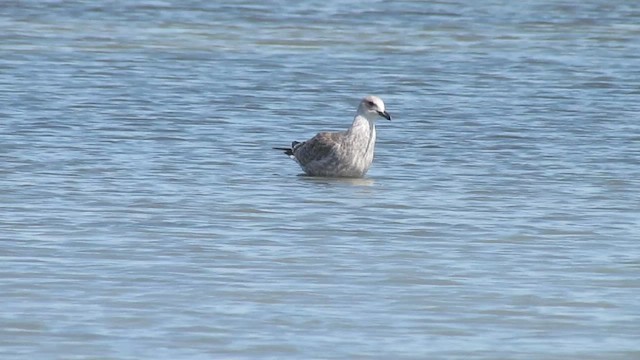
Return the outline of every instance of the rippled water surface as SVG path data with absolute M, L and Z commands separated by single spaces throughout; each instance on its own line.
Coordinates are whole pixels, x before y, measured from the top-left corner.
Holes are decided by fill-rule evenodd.
M 640 2 L 619 0 L 553 1 L 295 1 L 25 1 L 6 1 L 0 8 L 0 356 L 5 359 L 200 359 L 221 358 L 610 359 L 640 359 L 640 129 Z M 295 162 L 271 148 L 313 136 L 317 131 L 346 129 L 362 96 L 370 93 L 381 95 L 394 119 L 379 123 L 375 163 L 364 180 L 303 178 Z

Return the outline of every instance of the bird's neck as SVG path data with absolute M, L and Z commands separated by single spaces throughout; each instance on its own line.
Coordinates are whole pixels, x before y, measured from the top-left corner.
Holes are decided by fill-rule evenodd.
M 371 138 L 375 132 L 375 126 L 374 121 L 369 120 L 365 117 L 361 115 L 356 115 L 352 124 L 352 125 L 347 132 L 347 136 L 362 138 Z
M 359 144 L 353 149 L 359 157 L 357 158 L 366 159 L 367 164 L 367 168 L 373 157 L 376 135 L 375 125 L 374 121 L 368 119 L 358 114 L 355 118 L 351 127 L 347 132 L 347 136 L 353 144 Z

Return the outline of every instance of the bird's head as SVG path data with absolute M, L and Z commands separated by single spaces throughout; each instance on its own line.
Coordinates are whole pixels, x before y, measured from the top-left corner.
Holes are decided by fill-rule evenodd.
M 363 98 L 358 108 L 358 113 L 366 118 L 371 121 L 375 120 L 379 116 L 391 121 L 391 116 L 386 112 L 384 102 L 377 96 L 370 95 Z

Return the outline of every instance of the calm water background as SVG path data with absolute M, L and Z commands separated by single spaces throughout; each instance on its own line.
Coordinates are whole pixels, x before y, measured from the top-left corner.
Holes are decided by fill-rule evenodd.
M 0 7 L 0 352 L 2 359 L 412 358 L 419 359 L 639 359 L 640 350 L 640 2 L 623 0 L 546 1 L 297 1 L 112 1 L 4 1 Z M 320 130 L 342 130 L 350 124 L 359 98 L 370 93 L 381 95 L 395 121 L 379 123 L 376 160 L 365 180 L 335 180 L 300 177 L 298 165 L 270 148 L 310 137 Z

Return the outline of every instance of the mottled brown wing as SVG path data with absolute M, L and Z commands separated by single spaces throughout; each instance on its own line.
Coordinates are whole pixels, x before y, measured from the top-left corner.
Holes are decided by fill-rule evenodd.
M 334 156 L 337 148 L 341 146 L 342 139 L 346 135 L 341 132 L 323 132 L 318 134 L 309 140 L 294 147 L 293 154 L 300 164 L 305 165 L 314 161 L 319 161 L 328 157 Z

